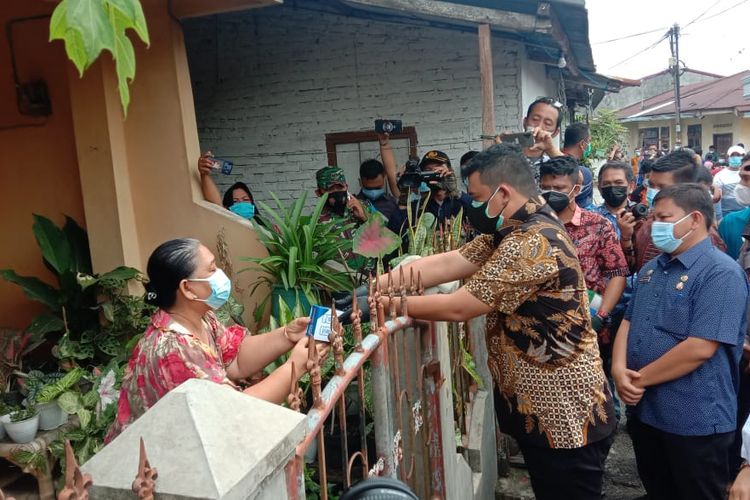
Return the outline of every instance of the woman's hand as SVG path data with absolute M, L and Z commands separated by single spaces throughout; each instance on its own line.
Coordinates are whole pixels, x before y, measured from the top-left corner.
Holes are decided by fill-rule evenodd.
M 329 344 L 324 342 L 317 342 L 311 337 L 303 337 L 294 347 L 288 359 L 287 363 L 294 363 L 297 376 L 300 377 L 307 372 L 308 348 L 308 342 L 312 341 L 316 343 L 316 347 L 318 351 L 319 361 L 322 366 L 322 360 L 327 356 L 329 349 Z
M 198 162 L 198 168 L 201 176 L 209 175 L 212 173 L 215 161 L 213 157 L 212 151 L 208 151 L 200 156 Z
M 296 343 L 305 336 L 306 331 L 309 324 L 311 320 L 310 317 L 302 317 L 294 319 L 285 326 L 286 330 L 287 338 L 292 342 Z

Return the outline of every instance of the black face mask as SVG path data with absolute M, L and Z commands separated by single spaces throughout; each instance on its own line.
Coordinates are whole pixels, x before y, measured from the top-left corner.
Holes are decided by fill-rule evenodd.
M 554 191 L 548 191 L 543 193 L 542 192 L 542 197 L 546 200 L 547 204 L 558 214 L 570 205 L 570 198 L 568 194 L 558 192 Z
M 476 231 L 482 234 L 494 234 L 497 230 L 499 215 L 491 218 L 486 215 L 487 204 L 486 202 L 478 207 L 475 207 L 470 204 L 464 209 L 468 220 Z
M 628 196 L 627 191 L 628 190 L 627 186 L 608 186 L 601 189 L 601 193 L 602 197 L 607 205 L 614 208 L 619 207 L 624 203 Z
M 335 214 L 340 216 L 344 215 L 348 202 L 348 191 L 336 191 L 328 194 L 327 204 L 330 210 Z

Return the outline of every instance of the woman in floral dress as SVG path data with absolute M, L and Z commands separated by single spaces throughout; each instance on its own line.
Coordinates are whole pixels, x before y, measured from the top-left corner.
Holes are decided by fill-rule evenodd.
M 306 372 L 307 340 L 305 333 L 310 318 L 297 318 L 285 326 L 261 335 L 250 335 L 247 329 L 238 326 L 224 327 L 213 312 L 227 301 L 231 291 L 230 279 L 217 266 L 212 252 L 195 239 L 175 239 L 160 245 L 149 258 L 148 267 L 147 301 L 158 307 L 147 330 L 134 349 L 123 378 L 118 405 L 117 416 L 105 440 L 109 442 L 171 390 L 190 378 L 206 379 L 241 390 L 236 383 L 260 371 L 272 361 L 291 349 L 289 360 L 262 381 L 244 390 L 247 394 L 276 403 L 282 402 L 289 391 L 293 362 L 298 379 Z

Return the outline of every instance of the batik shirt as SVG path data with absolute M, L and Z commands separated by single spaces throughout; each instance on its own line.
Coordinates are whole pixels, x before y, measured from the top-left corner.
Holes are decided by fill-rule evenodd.
M 497 405 L 501 429 L 528 444 L 552 448 L 578 448 L 609 436 L 614 429 L 615 421 L 611 394 L 602 367 L 595 333 L 591 325 L 585 282 L 574 247 L 563 226 L 548 206 L 530 199 L 525 206 L 508 219 L 495 235 L 482 235 L 460 249 L 462 255 L 480 268 L 464 286 L 470 293 L 494 310 L 487 315 L 486 339 L 489 355 L 488 364 L 501 399 Z
M 107 443 L 149 409 L 167 393 L 189 379 L 200 378 L 236 387 L 227 377 L 226 369 L 237 356 L 241 342 L 249 332 L 245 328 L 237 326 L 224 327 L 211 311 L 202 319 L 209 334 L 209 344 L 204 343 L 188 331 L 185 327 L 173 320 L 167 312 L 160 310 L 151 317 L 151 324 L 135 347 L 123 376 L 116 419 L 110 428 L 106 439 Z
M 587 287 L 599 294 L 604 294 L 609 279 L 620 276 L 624 277 L 630 274 L 628 264 L 617 237 L 610 222 L 598 214 L 582 209 L 576 205 L 576 210 L 572 219 L 564 225 L 567 232 L 576 248 Z

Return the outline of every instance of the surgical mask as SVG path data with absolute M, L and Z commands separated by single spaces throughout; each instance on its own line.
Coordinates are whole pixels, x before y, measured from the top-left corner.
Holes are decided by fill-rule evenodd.
M 607 205 L 611 207 L 620 207 L 624 203 L 627 198 L 628 194 L 628 186 L 608 186 L 601 189 L 601 193 L 602 197 Z
M 738 183 L 734 191 L 735 198 L 737 203 L 743 206 L 750 206 L 750 187 Z
M 230 211 L 241 217 L 249 220 L 253 218 L 255 214 L 255 207 L 253 203 L 249 202 L 236 202 L 228 208 Z
M 649 187 L 647 190 L 646 194 L 647 202 L 650 207 L 653 207 L 654 198 L 655 198 L 659 191 L 659 189 Z
M 378 188 L 374 189 L 362 188 L 362 194 L 367 198 L 372 201 L 374 201 L 384 196 L 385 192 L 385 188 Z
M 483 234 L 493 234 L 502 226 L 504 219 L 502 212 L 505 208 L 505 206 L 498 215 L 493 217 L 488 215 L 489 203 L 499 190 L 501 186 L 498 186 L 490 198 L 486 202 L 472 201 L 470 206 L 466 210 L 466 214 L 470 222 L 475 230 Z
M 201 282 L 205 282 L 209 284 L 211 289 L 211 294 L 205 299 L 194 299 L 205 303 L 214 310 L 223 306 L 229 298 L 231 293 L 231 281 L 221 269 L 217 269 L 209 278 L 193 279 L 189 279 L 186 281 Z
M 430 192 L 430 187 L 425 182 L 421 182 L 419 188 L 419 192 L 422 193 L 426 193 Z
M 728 160 L 728 164 L 730 168 L 738 168 L 741 166 L 742 162 L 742 157 L 738 156 L 730 156 Z
M 349 195 L 347 191 L 336 191 L 328 193 L 328 198 L 327 202 L 330 210 L 336 215 L 343 216 L 347 206 L 348 202 L 348 197 Z
M 591 153 L 592 149 L 592 143 L 589 142 L 586 148 L 583 153 L 583 158 L 585 159 L 589 157 Z
M 687 237 L 692 231 L 692 229 L 681 238 L 676 238 L 674 235 L 674 228 L 676 224 L 678 224 L 688 218 L 692 214 L 688 214 L 677 222 L 663 222 L 655 221 L 652 226 L 651 233 L 652 242 L 656 248 L 666 253 L 673 253 L 683 242 L 685 237 Z
M 421 197 L 420 193 L 410 191 L 408 197 L 409 204 L 410 203 L 421 202 Z
M 570 205 L 570 195 L 576 187 L 574 186 L 567 194 L 551 190 L 542 191 L 541 195 L 545 200 L 552 210 L 559 214 L 561 212 Z

